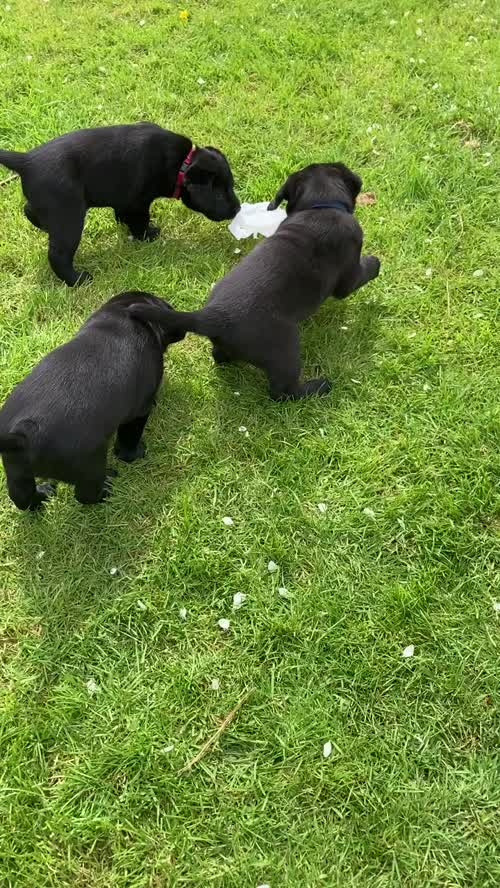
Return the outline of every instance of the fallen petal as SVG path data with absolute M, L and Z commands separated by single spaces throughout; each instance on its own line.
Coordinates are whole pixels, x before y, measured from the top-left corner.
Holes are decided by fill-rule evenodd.
M 146 605 L 143 601 L 139 599 L 137 602 L 137 606 L 141 611 L 145 611 L 147 610 L 147 606 Z
M 201 77 L 199 77 L 197 81 L 199 85 L 204 85 L 206 81 Z
M 110 570 L 110 575 L 113 576 L 117 575 L 119 569 L 116 567 L 112 567 Z
M 179 616 L 181 620 L 186 620 L 187 616 L 187 609 L 184 607 L 183 607 L 179 609 Z
M 95 695 L 99 690 L 99 688 L 97 684 L 93 679 L 89 679 L 86 683 L 86 687 L 88 692 L 91 696 Z
M 267 567 L 269 572 L 272 573 L 277 571 L 278 570 L 278 566 L 274 561 L 270 560 Z
M 332 745 L 330 741 L 327 741 L 323 746 L 323 758 L 327 758 L 331 755 L 332 751 Z
M 233 610 L 237 610 L 237 609 L 241 608 L 247 597 L 245 593 L 241 592 L 236 592 L 233 597 Z
M 232 518 L 228 516 L 224 516 L 222 520 L 224 525 L 227 526 L 231 526 L 235 523 L 234 522 Z
M 212 678 L 210 682 L 210 689 L 216 691 L 220 690 L 220 684 L 219 679 L 215 678 Z
M 226 630 L 227 632 L 230 627 L 230 620 L 226 618 L 223 618 L 219 619 L 217 624 L 221 630 L 225 632 Z
M 286 587 L 279 587 L 277 591 L 279 596 L 285 599 L 290 599 L 292 596 L 290 592 L 288 591 Z
M 478 278 L 483 276 L 484 274 L 484 270 L 482 269 L 478 269 L 474 271 L 472 276 L 475 278 Z
M 414 654 L 415 648 L 413 644 L 411 644 L 404 648 L 402 652 L 402 657 L 405 658 L 411 658 Z
M 495 612 L 500 613 L 500 601 L 496 601 L 494 602 L 493 603 L 493 607 L 495 611 Z
M 327 504 L 323 502 L 319 502 L 321 503 L 318 503 L 317 507 L 320 513 L 325 513 L 327 510 Z
M 374 520 L 376 516 L 375 517 L 375 513 L 372 508 L 366 507 L 363 510 L 363 514 L 364 514 L 371 519 Z

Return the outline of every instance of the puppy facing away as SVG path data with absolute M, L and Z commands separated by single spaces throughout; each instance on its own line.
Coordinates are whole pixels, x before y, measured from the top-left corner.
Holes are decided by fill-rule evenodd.
M 19 174 L 27 201 L 24 208 L 25 215 L 34 226 L 48 233 L 49 242 L 48 257 L 54 273 L 70 287 L 92 278 L 89 272 L 74 269 L 73 259 L 81 238 L 87 209 L 94 207 L 110 207 L 114 209 L 117 222 L 125 224 L 134 238 L 152 240 L 159 236 L 159 229 L 150 223 L 150 204 L 158 197 L 177 197 L 189 208 L 216 222 L 233 218 L 241 206 L 234 191 L 233 176 L 226 157 L 214 147 L 197 147 L 187 138 L 164 129 L 154 123 L 110 126 L 79 130 L 62 135 L 25 153 L 0 149 L 0 163 Z
M 108 301 L 87 320 L 72 340 L 50 352 L 13 390 L 0 410 L 0 448 L 10 497 L 18 508 L 36 510 L 55 490 L 49 483 L 36 485 L 36 478 L 59 480 L 74 485 L 76 499 L 85 505 L 101 502 L 108 495 L 110 471 L 106 469 L 109 441 L 116 432 L 115 455 L 129 463 L 145 454 L 141 437 L 163 375 L 163 354 L 169 343 L 183 338 L 184 334 L 176 332 L 172 335 L 163 325 L 134 319 L 127 309 L 131 304 L 165 308 L 165 302 L 151 295 L 133 291 L 119 294 Z
M 213 344 L 213 356 L 216 362 L 246 361 L 265 371 L 269 382 L 271 397 L 277 400 L 297 399 L 314 394 L 326 394 L 331 388 L 329 381 L 323 377 L 300 381 L 301 368 L 299 334 L 299 323 L 313 314 L 330 294 L 340 300 L 378 276 L 380 263 L 376 256 L 361 256 L 363 238 L 362 229 L 353 215 L 356 198 L 361 188 L 361 179 L 341 163 L 312 164 L 290 176 L 268 207 L 273 210 L 283 201 L 287 201 L 287 216 L 274 235 L 263 241 L 214 287 L 204 307 L 195 312 L 172 312 L 168 307 L 146 302 L 131 307 L 131 313 L 145 320 L 163 322 L 165 330 L 176 333 L 195 332 L 210 338 Z

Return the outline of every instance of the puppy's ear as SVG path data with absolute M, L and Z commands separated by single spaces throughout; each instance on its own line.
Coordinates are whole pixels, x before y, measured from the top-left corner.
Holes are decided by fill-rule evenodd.
M 342 163 L 335 163 L 333 165 L 340 173 L 351 194 L 354 201 L 360 192 L 362 187 L 362 181 L 359 175 L 354 172 Z
M 288 188 L 289 178 L 281 187 L 278 191 L 273 199 L 268 205 L 268 210 L 271 211 L 277 209 L 284 200 L 289 201 L 289 192 Z

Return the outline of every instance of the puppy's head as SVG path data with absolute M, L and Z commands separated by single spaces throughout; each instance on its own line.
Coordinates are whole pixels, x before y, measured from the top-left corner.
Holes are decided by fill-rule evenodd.
M 287 201 L 287 215 L 295 211 L 309 208 L 316 203 L 339 200 L 347 204 L 353 212 L 357 196 L 361 190 L 362 184 L 361 178 L 342 163 L 334 163 L 312 164 L 290 175 L 268 206 L 269 211 L 276 209 L 283 201 Z
M 212 221 L 220 221 L 234 218 L 240 208 L 240 203 L 235 193 L 232 171 L 224 154 L 212 147 L 204 147 L 196 149 L 192 160 L 185 174 L 181 197 L 184 204 L 189 208 L 204 215 Z

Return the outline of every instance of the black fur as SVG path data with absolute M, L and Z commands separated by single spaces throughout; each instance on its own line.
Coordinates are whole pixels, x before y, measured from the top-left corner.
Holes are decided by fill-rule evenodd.
M 110 440 L 116 431 L 115 453 L 120 459 L 130 462 L 145 455 L 141 437 L 163 375 L 163 354 L 168 344 L 183 338 L 184 333 L 167 331 L 164 325 L 135 320 L 127 310 L 132 304 L 158 306 L 164 311 L 166 304 L 155 296 L 133 291 L 117 295 L 107 302 L 88 319 L 73 339 L 49 353 L 12 391 L 0 411 L 0 449 L 6 474 L 9 495 L 18 508 L 35 510 L 55 491 L 50 484 L 36 485 L 36 477 L 74 484 L 76 499 L 85 504 L 99 503 L 108 494 L 110 471 L 107 467 L 107 456 Z
M 49 234 L 48 258 L 54 273 L 71 287 L 91 278 L 87 271 L 77 271 L 73 265 L 73 259 L 81 238 L 87 210 L 92 207 L 113 207 L 117 221 L 126 225 L 134 238 L 152 240 L 158 236 L 160 229 L 150 224 L 150 204 L 158 197 L 171 197 L 174 193 L 178 173 L 193 144 L 190 140 L 149 122 L 80 130 L 65 134 L 25 153 L 0 150 L 0 163 L 20 174 L 26 202 L 24 212 L 33 225 Z M 215 221 L 233 218 L 240 205 L 234 191 L 233 176 L 225 156 L 215 148 L 203 147 L 196 150 L 186 172 L 180 197 L 185 205 Z
M 326 378 L 317 378 L 300 382 L 301 362 L 298 324 L 314 313 L 330 294 L 340 300 L 379 275 L 380 262 L 376 256 L 360 256 L 363 238 L 361 227 L 352 214 L 361 185 L 361 179 L 341 163 L 312 165 L 290 176 L 269 206 L 275 208 L 286 199 L 288 217 L 273 236 L 262 242 L 214 287 L 206 304 L 201 310 L 193 312 L 173 312 L 161 306 L 149 304 L 133 306 L 130 311 L 137 317 L 163 323 L 171 333 L 194 332 L 210 337 L 213 344 L 213 355 L 216 362 L 243 360 L 263 369 L 268 376 L 271 397 L 278 400 L 300 398 L 312 394 L 326 394 L 331 386 Z M 336 202 L 346 209 L 324 206 L 330 202 Z

